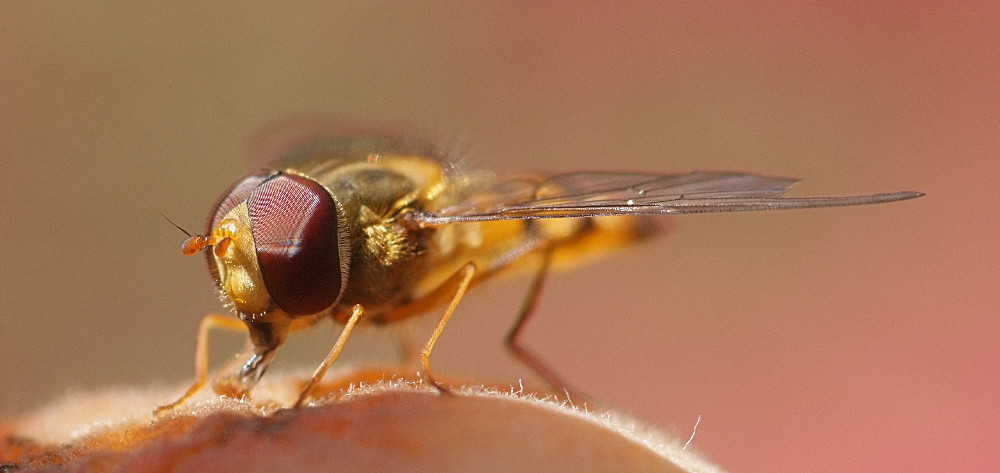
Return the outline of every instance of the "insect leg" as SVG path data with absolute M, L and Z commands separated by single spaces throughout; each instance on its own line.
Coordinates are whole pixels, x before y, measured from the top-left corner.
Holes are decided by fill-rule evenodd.
M 359 304 L 353 307 L 352 314 L 347 322 L 333 347 L 321 364 L 318 366 L 309 382 L 301 392 L 293 407 L 298 409 L 309 397 L 311 392 L 323 377 L 330 366 L 336 361 L 345 345 L 352 332 L 355 325 L 364 313 L 363 307 Z
M 206 384 L 208 373 L 208 353 L 209 331 L 213 329 L 223 329 L 231 331 L 246 332 L 248 327 L 240 320 L 223 314 L 207 314 L 200 323 L 196 342 L 195 363 L 195 381 L 181 397 L 172 403 L 161 406 L 155 409 L 154 414 L 158 415 L 164 412 L 172 410 L 190 398 L 202 387 Z
M 476 272 L 476 265 L 470 261 L 460 269 L 455 275 L 460 278 L 458 282 L 458 286 L 450 302 L 442 315 L 435 328 L 420 354 L 421 368 L 419 375 L 422 381 L 435 387 L 441 392 L 446 392 L 446 388 L 433 378 L 431 372 L 429 358 L 434 347 L 438 339 L 455 309 L 469 287 Z
M 516 319 L 505 338 L 505 346 L 512 356 L 535 373 L 554 389 L 562 391 L 575 398 L 581 398 L 578 391 L 574 389 L 525 346 L 520 343 L 520 336 L 529 319 L 533 314 L 551 264 L 553 250 L 551 246 L 546 246 L 542 251 L 541 263 L 531 282 Z

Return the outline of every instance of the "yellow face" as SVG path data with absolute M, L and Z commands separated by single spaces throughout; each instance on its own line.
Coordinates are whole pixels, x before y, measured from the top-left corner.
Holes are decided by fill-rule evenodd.
M 263 315 L 272 307 L 272 300 L 264 283 L 259 265 L 249 217 L 247 204 L 244 202 L 231 209 L 214 229 L 211 238 L 214 242 L 213 254 L 221 284 L 221 289 L 232 302 L 239 313 L 252 318 Z

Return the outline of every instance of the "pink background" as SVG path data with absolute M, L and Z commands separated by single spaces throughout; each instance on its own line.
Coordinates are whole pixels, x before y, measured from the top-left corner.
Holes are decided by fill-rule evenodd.
M 500 170 L 599 168 L 676 172 L 697 169 L 735 169 L 805 178 L 796 195 L 921 190 L 929 195 L 916 201 L 874 207 L 675 218 L 671 236 L 553 278 L 525 342 L 587 392 L 684 438 L 702 415 L 694 446 L 733 472 L 810 471 L 984 471 L 997 468 L 1000 441 L 998 196 L 1000 128 L 1000 10 L 968 3 L 940 6 L 910 2 L 834 2 L 680 3 L 628 8 L 590 3 L 441 2 L 377 7 L 305 2 L 236 9 L 224 1 L 137 7 L 130 2 L 33 2 L 0 2 L 0 220 L 5 240 L 0 248 L 0 413 L 28 410 L 73 389 L 183 382 L 190 376 L 194 330 L 202 313 L 220 310 L 201 259 L 179 255 L 180 236 L 156 212 L 198 231 L 217 194 L 247 170 L 242 150 L 255 129 L 277 120 L 307 115 L 397 126 L 466 148 L 469 162 Z M 511 380 L 525 373 L 503 355 L 500 342 L 522 296 L 525 280 L 511 279 L 487 286 L 465 300 L 434 355 L 437 370 Z M 334 335 L 329 325 L 294 339 L 279 360 L 284 368 L 306 366 L 321 358 Z M 240 344 L 239 337 L 219 337 L 217 360 Z

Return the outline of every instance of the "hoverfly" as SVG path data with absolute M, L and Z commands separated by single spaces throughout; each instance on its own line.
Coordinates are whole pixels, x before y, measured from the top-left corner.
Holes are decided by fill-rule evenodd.
M 419 355 L 421 380 L 443 389 L 432 377 L 429 359 L 432 349 L 467 289 L 518 262 L 534 259 L 538 268 L 524 305 L 506 339 L 509 348 L 527 362 L 531 360 L 516 342 L 552 261 L 573 259 L 582 252 L 631 243 L 654 233 L 653 215 L 788 209 L 882 203 L 922 196 L 916 191 L 841 197 L 781 197 L 796 180 L 736 172 L 694 172 L 683 174 L 655 174 L 624 172 L 585 172 L 509 178 L 483 173 L 457 171 L 431 145 L 377 135 L 367 136 L 337 136 L 315 141 L 281 157 L 269 171 L 244 177 L 224 193 L 211 212 L 206 234 L 188 238 L 181 249 L 188 255 L 204 250 L 221 298 L 233 307 L 238 318 L 210 314 L 200 323 L 194 384 L 180 399 L 160 409 L 170 409 L 186 400 L 205 384 L 207 377 L 207 334 L 213 328 L 241 329 L 249 332 L 251 355 L 235 373 L 223 373 L 212 383 L 216 393 L 243 396 L 251 391 L 290 332 L 310 327 L 326 317 L 345 325 L 333 348 L 317 369 L 294 405 L 301 405 L 338 355 L 360 319 L 376 324 L 389 324 L 442 305 L 446 308 Z M 555 377 L 540 371 L 542 377 L 551 382 Z

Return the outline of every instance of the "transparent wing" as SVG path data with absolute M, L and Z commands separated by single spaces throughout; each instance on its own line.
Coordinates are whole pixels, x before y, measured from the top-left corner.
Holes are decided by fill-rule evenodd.
M 547 178 L 510 180 L 495 183 L 465 199 L 464 203 L 419 216 L 417 220 L 426 225 L 438 225 L 456 222 L 518 219 L 586 217 L 616 215 L 635 215 L 749 211 L 841 206 L 889 202 L 922 196 L 920 192 L 900 192 L 855 196 L 831 197 L 781 197 L 798 180 L 745 173 L 698 171 L 686 174 L 661 174 L 594 172 L 581 172 L 555 175 Z

